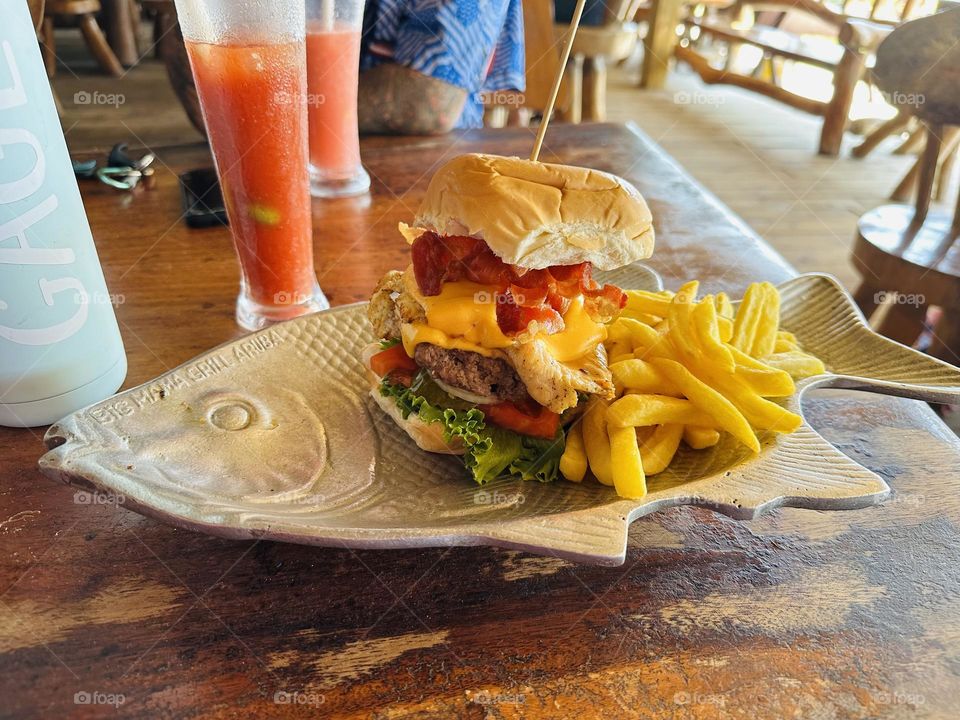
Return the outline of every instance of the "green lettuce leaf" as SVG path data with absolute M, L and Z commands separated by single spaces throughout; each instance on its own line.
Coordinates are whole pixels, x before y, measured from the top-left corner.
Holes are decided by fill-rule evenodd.
M 485 416 L 479 408 L 466 401 L 451 396 L 436 384 L 425 371 L 420 371 L 409 388 L 383 380 L 380 389 L 381 395 L 393 397 L 405 419 L 413 412 L 425 423 L 442 422 L 444 438 L 448 443 L 459 439 L 465 446 L 464 463 L 476 482 L 482 484 L 500 476 L 517 476 L 525 480 L 552 482 L 559 475 L 559 461 L 564 449 L 565 436 L 562 428 L 558 429 L 557 437 L 549 440 L 520 434 L 485 422 Z

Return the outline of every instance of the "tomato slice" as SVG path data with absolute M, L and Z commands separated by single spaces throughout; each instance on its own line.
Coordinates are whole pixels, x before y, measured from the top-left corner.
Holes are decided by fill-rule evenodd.
M 370 366 L 373 372 L 380 377 L 384 377 L 393 370 L 403 370 L 411 372 L 415 372 L 418 368 L 414 360 L 407 355 L 402 343 L 398 343 L 378 353 L 377 353 L 370 358 Z
M 559 426 L 560 416 L 540 405 L 533 415 L 523 411 L 510 401 L 491 405 L 486 405 L 481 407 L 486 417 L 493 423 L 501 427 L 523 434 L 549 439 L 555 438 Z

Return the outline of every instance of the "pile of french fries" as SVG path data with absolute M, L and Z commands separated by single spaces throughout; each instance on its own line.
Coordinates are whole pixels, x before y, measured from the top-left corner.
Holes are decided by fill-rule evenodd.
M 780 297 L 776 288 L 768 282 L 751 284 L 737 310 L 724 292 L 697 299 L 699 284 L 692 280 L 675 292 L 627 291 L 628 299 L 624 312 L 608 326 L 607 352 L 617 394 L 614 400 L 593 399 L 581 418 L 569 430 L 559 470 L 568 480 L 580 482 L 589 469 L 602 484 L 613 486 L 621 497 L 636 499 L 646 495 L 646 477 L 666 470 L 682 442 L 694 450 L 714 446 L 725 430 L 754 452 L 761 450 L 757 431 L 793 432 L 800 426 L 802 418 L 768 399 L 787 397 L 795 393 L 795 380 L 826 372 L 821 360 L 801 350 L 793 334 L 780 330 Z

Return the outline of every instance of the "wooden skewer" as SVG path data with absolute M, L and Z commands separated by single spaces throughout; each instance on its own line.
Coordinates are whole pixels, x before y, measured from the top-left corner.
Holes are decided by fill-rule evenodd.
M 578 0 L 567 33 L 567 41 L 562 54 L 558 72 L 553 85 L 549 101 L 544 112 L 530 157 L 530 161 L 537 161 L 539 156 L 547 128 L 553 113 L 566 65 L 570 56 L 574 40 L 585 5 L 586 0 Z

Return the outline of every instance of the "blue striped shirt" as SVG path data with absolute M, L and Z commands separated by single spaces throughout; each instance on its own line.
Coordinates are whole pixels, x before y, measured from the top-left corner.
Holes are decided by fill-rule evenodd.
M 522 0 L 367 0 L 364 41 L 361 53 L 361 69 L 367 69 L 383 62 L 394 62 L 467 90 L 468 96 L 456 128 L 477 127 L 482 126 L 483 110 L 482 93 L 509 90 L 523 91 L 525 82 Z

